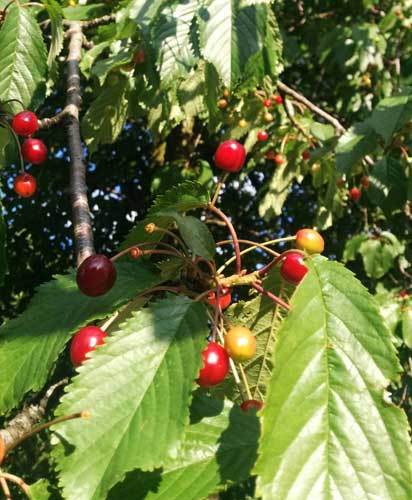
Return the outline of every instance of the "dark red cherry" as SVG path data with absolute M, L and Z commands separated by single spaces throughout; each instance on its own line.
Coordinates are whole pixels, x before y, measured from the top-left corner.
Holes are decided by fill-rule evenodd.
M 220 144 L 217 149 L 215 153 L 214 158 L 215 163 L 218 168 L 228 172 L 237 172 L 241 169 L 244 164 L 246 156 L 246 152 L 244 146 L 237 141 L 233 140 L 227 140 Z
M 221 309 L 224 310 L 231 304 L 231 293 L 229 288 L 227 287 L 222 287 L 219 294 L 219 304 Z M 212 307 L 216 307 L 217 303 L 217 301 L 216 292 L 212 291 L 207 295 L 207 299 L 209 303 Z
M 37 116 L 33 112 L 29 111 L 22 111 L 14 116 L 11 124 L 12 128 L 17 135 L 24 136 L 29 136 L 35 133 L 39 128 Z
M 21 149 L 23 157 L 27 162 L 34 164 L 40 164 L 44 162 L 47 158 L 47 149 L 44 143 L 39 139 L 35 139 L 29 138 L 24 141 Z
M 210 342 L 202 353 L 203 367 L 200 371 L 198 380 L 197 381 L 200 386 L 209 387 L 218 384 L 223 381 L 227 374 L 229 369 L 229 356 L 225 349 L 219 344 L 214 342 Z
M 33 196 L 37 189 L 37 183 L 35 178 L 31 175 L 27 173 L 22 173 L 15 178 L 14 183 L 14 191 L 20 196 L 26 198 Z
M 96 348 L 96 346 L 103 344 L 106 336 L 107 336 L 105 332 L 96 326 L 88 326 L 79 330 L 74 336 L 71 342 L 70 351 L 70 357 L 73 365 L 78 366 L 84 362 L 87 358 L 87 354 Z
M 257 139 L 259 142 L 263 142 L 267 141 L 269 136 L 267 132 L 264 130 L 260 131 L 259 131 L 257 135 Z
M 116 278 L 116 270 L 114 265 L 109 258 L 104 255 L 98 254 L 94 254 L 85 259 L 79 267 L 77 271 L 77 283 L 80 290 L 82 292 L 86 295 L 94 297 L 102 295 L 109 291 L 114 285 Z
M 240 406 L 241 410 L 245 412 L 246 413 L 250 410 L 252 409 L 258 411 L 263 407 L 263 403 L 262 401 L 254 400 L 245 400 Z
M 304 257 L 301 253 L 292 251 L 285 254 L 284 258 L 281 265 L 280 272 L 283 278 L 287 281 L 293 284 L 297 284 L 301 281 L 308 271 L 307 267 L 304 263 Z
M 311 156 L 310 151 L 306 150 L 302 152 L 302 158 L 304 161 L 308 161 L 309 160 Z

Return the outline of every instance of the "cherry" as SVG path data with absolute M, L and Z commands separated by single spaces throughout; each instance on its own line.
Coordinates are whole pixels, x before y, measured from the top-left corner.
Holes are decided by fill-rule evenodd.
M 303 256 L 301 253 L 291 251 L 286 254 L 281 265 L 280 271 L 281 275 L 284 279 L 290 283 L 297 285 L 304 277 L 308 271 L 308 269 L 304 263 Z
M 309 160 L 311 156 L 309 151 L 307 150 L 306 150 L 302 152 L 302 158 L 304 161 L 308 161 Z
M 136 64 L 140 64 L 144 63 L 145 59 L 145 51 L 142 49 L 140 49 L 134 54 L 133 61 Z
M 276 164 L 276 165 L 280 166 L 281 165 L 285 162 L 285 159 L 283 155 L 279 153 L 275 155 L 273 159 Z
M 24 136 L 29 136 L 35 133 L 39 128 L 37 116 L 33 112 L 29 111 L 22 111 L 14 116 L 11 124 L 12 128 L 17 135 Z
M 132 259 L 136 260 L 140 258 L 142 256 L 142 252 L 140 248 L 138 247 L 134 247 L 129 250 L 129 255 Z
M 276 153 L 272 151 L 268 151 L 265 156 L 267 160 L 269 160 L 274 161 L 276 154 Z
M 404 289 L 399 292 L 399 297 L 403 299 L 405 299 L 409 297 L 409 295 L 407 291 L 407 290 Z
M 228 106 L 228 101 L 225 99 L 220 99 L 217 104 L 219 109 L 223 110 L 227 108 Z
M 230 97 L 230 93 L 229 89 L 225 88 L 223 91 L 223 97 L 228 98 Z
M 197 381 L 200 386 L 209 387 L 218 384 L 223 381 L 227 374 L 229 369 L 229 356 L 225 349 L 219 344 L 211 341 L 202 352 L 203 367 L 200 371 L 198 380 Z
M 318 253 L 322 253 L 324 249 L 324 241 L 321 235 L 316 231 L 312 229 L 300 229 L 296 234 L 296 245 L 298 249 L 304 250 L 310 254 Z
M 361 192 L 359 188 L 354 187 L 349 191 L 349 195 L 352 201 L 356 202 L 360 200 L 361 196 Z
M 15 178 L 14 183 L 14 191 L 22 197 L 27 198 L 33 196 L 37 189 L 37 183 L 35 178 L 31 175 L 27 173 L 22 173 Z
M 86 295 L 94 297 L 102 295 L 109 291 L 113 286 L 116 280 L 116 270 L 111 260 L 104 255 L 98 254 L 94 254 L 85 259 L 79 267 L 77 271 L 77 284 L 81 292 L 82 292 Z
M 237 172 L 241 169 L 244 164 L 246 156 L 246 152 L 244 146 L 237 141 L 233 140 L 227 140 L 220 144 L 215 152 L 214 159 L 216 166 L 222 170 L 229 172 Z
M 281 105 L 283 103 L 283 99 L 282 96 L 278 95 L 275 95 L 274 98 L 275 103 L 279 105 Z
M 253 400 L 247 400 L 243 402 L 240 406 L 241 410 L 245 412 L 246 414 L 250 409 L 258 411 L 263 407 L 263 402 L 261 401 L 255 400 L 251 399 Z
M 244 128 L 247 126 L 247 121 L 244 119 L 240 119 L 239 122 L 239 127 Z
M 70 349 L 70 356 L 73 366 L 80 366 L 87 358 L 87 354 L 96 348 L 96 346 L 103 344 L 106 336 L 107 336 L 105 332 L 96 326 L 87 326 L 80 329 L 74 336 L 71 342 Z
M 272 103 L 272 100 L 270 99 L 265 99 L 263 102 L 263 106 L 267 108 L 271 107 Z
M 315 163 L 311 166 L 311 170 L 312 174 L 314 174 L 318 173 L 321 169 L 321 165 L 319 163 Z
M 257 135 L 257 139 L 259 142 L 263 142 L 267 141 L 269 136 L 267 132 L 263 130 L 261 131 L 259 131 Z
M 47 149 L 44 143 L 39 139 L 35 139 L 29 138 L 24 141 L 21 149 L 23 157 L 27 162 L 34 164 L 41 164 L 46 160 L 47 156 Z
M 370 182 L 369 177 L 365 175 L 361 179 L 361 184 L 363 188 L 368 189 L 370 184 Z
M 219 303 L 221 310 L 225 310 L 231 303 L 231 293 L 229 288 L 227 287 L 223 286 L 220 291 L 219 298 Z M 216 307 L 217 303 L 217 299 L 216 294 L 213 290 L 207 295 L 207 299 L 209 303 L 212 307 Z
M 263 117 L 264 121 L 267 123 L 269 123 L 273 121 L 273 115 L 270 113 L 266 112 Z
M 256 349 L 256 341 L 255 337 L 249 329 L 243 326 L 235 326 L 229 329 L 225 337 L 225 347 L 230 357 L 234 360 L 238 362 L 250 360 L 255 355 Z

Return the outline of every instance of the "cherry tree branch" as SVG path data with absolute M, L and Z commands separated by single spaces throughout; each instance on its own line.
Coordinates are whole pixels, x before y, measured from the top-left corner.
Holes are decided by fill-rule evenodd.
M 66 108 L 70 106 L 71 112 L 67 118 L 67 125 L 68 145 L 70 157 L 70 185 L 77 265 L 81 264 L 84 260 L 95 252 L 94 248 L 92 223 L 87 195 L 86 174 L 86 165 L 84 157 L 84 151 L 81 139 L 79 119 L 79 112 L 82 100 L 81 96 L 79 63 L 81 58 L 81 52 L 83 40 L 82 23 L 72 21 L 69 30 L 69 53 L 67 59 L 67 95 Z

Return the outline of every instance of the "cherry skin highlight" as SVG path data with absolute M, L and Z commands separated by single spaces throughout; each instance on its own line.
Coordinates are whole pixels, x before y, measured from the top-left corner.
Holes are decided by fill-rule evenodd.
M 225 337 L 225 348 L 231 358 L 235 361 L 240 362 L 249 360 L 256 354 L 256 340 L 253 334 L 248 328 L 238 325 L 240 326 L 235 326 L 229 329 Z
M 78 288 L 86 295 L 93 297 L 102 295 L 109 291 L 113 286 L 116 280 L 116 270 L 114 264 L 104 255 L 98 254 L 94 254 L 85 259 L 79 267 L 77 271 L 77 277 L 76 277 Z
M 222 382 L 228 373 L 229 367 L 229 356 L 225 349 L 219 344 L 211 341 L 206 348 L 202 351 L 203 367 L 200 371 L 198 380 L 197 381 L 200 386 L 204 387 L 208 387 L 216 385 Z
M 25 140 L 23 144 L 21 149 L 23 157 L 27 162 L 37 165 L 43 163 L 47 158 L 47 149 L 44 143 L 39 139 L 34 139 L 30 138 Z
M 351 200 L 356 202 L 360 200 L 361 196 L 361 190 L 355 187 L 354 187 L 349 191 L 349 195 L 351 199 Z
M 257 139 L 259 142 L 263 142 L 267 141 L 269 136 L 267 132 L 263 130 L 264 131 L 259 131 L 257 135 Z
M 17 135 L 26 137 L 31 135 L 35 133 L 39 128 L 37 116 L 33 112 L 29 111 L 22 111 L 14 116 L 11 124 L 12 128 Z
M 250 410 L 254 410 L 259 411 L 263 406 L 263 402 L 261 401 L 255 400 L 251 399 L 253 400 L 247 400 L 243 402 L 240 406 L 241 410 L 245 412 L 246 413 Z
M 70 349 L 70 356 L 73 366 L 80 366 L 87 358 L 87 354 L 96 348 L 96 346 L 103 344 L 106 336 L 107 336 L 105 332 L 96 326 L 88 326 L 79 330 L 74 336 L 71 342 Z
M 227 287 L 222 287 L 219 294 L 219 303 L 221 310 L 225 310 L 231 303 L 231 293 L 229 288 Z M 210 291 L 207 296 L 207 299 L 209 303 L 212 307 L 216 307 L 217 303 L 217 295 L 215 291 Z
M 303 256 L 301 253 L 292 251 L 287 253 L 284 258 L 281 265 L 280 271 L 281 275 L 284 279 L 290 283 L 295 285 L 299 284 L 304 277 L 308 271 L 307 267 L 304 263 Z
M 237 172 L 243 167 L 245 160 L 246 156 L 246 152 L 244 146 L 237 141 L 233 140 L 227 140 L 220 144 L 217 149 L 214 156 L 215 165 L 220 169 L 229 172 Z
M 322 253 L 324 249 L 324 242 L 323 238 L 316 230 L 310 229 L 305 228 L 300 230 L 296 234 L 296 244 L 297 248 L 305 251 L 311 254 L 318 253 Z
M 35 178 L 31 175 L 27 173 L 22 173 L 15 178 L 14 183 L 14 191 L 20 196 L 24 198 L 28 198 L 34 195 L 37 189 L 37 183 Z

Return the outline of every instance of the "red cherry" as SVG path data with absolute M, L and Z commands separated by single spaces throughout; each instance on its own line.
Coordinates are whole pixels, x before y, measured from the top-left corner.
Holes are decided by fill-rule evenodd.
M 269 136 L 267 132 L 263 130 L 261 131 L 259 131 L 257 135 L 257 139 L 259 142 L 263 142 L 267 141 Z
M 203 367 L 200 371 L 198 380 L 197 381 L 200 386 L 209 387 L 218 384 L 223 381 L 227 374 L 229 369 L 229 356 L 225 349 L 219 344 L 211 341 L 202 353 Z
M 353 187 L 349 192 L 350 198 L 355 202 L 359 201 L 361 197 L 361 192 L 359 188 Z
M 134 54 L 133 61 L 136 64 L 142 64 L 145 60 L 145 53 L 143 49 L 140 49 Z
M 44 143 L 39 139 L 35 139 L 29 138 L 24 141 L 21 149 L 23 157 L 27 162 L 34 164 L 41 164 L 46 160 L 47 156 L 47 149 Z
M 361 179 L 361 184 L 363 188 L 368 189 L 370 182 L 369 177 L 365 175 Z
M 244 164 L 246 156 L 246 152 L 244 146 L 237 141 L 233 140 L 227 140 L 220 144 L 217 149 L 214 156 L 214 160 L 217 167 L 225 171 L 230 172 L 237 172 L 241 169 Z
M 285 160 L 284 156 L 281 154 L 279 153 L 275 155 L 273 159 L 276 164 L 277 165 L 279 166 L 283 164 Z
M 308 271 L 308 269 L 304 263 L 303 256 L 301 253 L 291 251 L 286 254 L 283 260 L 281 265 L 280 272 L 283 278 L 290 283 L 294 284 L 298 284 L 304 277 Z
M 17 135 L 24 136 L 29 136 L 33 134 L 37 131 L 39 126 L 37 117 L 34 112 L 28 111 L 22 111 L 14 116 L 11 124 L 12 128 Z
M 272 103 L 272 100 L 270 99 L 265 99 L 263 102 L 263 106 L 267 108 L 271 107 Z
M 403 299 L 404 299 L 409 297 L 409 293 L 407 292 L 408 291 L 404 289 L 399 292 L 399 297 Z
M 26 198 L 33 196 L 36 191 L 37 187 L 37 183 L 35 178 L 31 175 L 27 173 L 24 173 L 17 176 L 14 181 L 14 191 L 20 196 Z
M 302 158 L 304 161 L 308 161 L 310 159 L 310 155 L 311 156 L 309 151 L 308 150 L 304 150 L 302 154 Z
M 250 410 L 252 409 L 258 411 L 263 407 L 263 402 L 261 401 L 255 400 L 251 399 L 253 400 L 247 400 L 243 402 L 240 406 L 241 410 L 245 412 L 246 413 Z
M 106 336 L 107 336 L 105 332 L 96 326 L 88 326 L 79 330 L 74 336 L 71 342 L 70 351 L 70 356 L 73 366 L 80 366 L 87 358 L 87 354 L 95 349 L 99 345 L 103 344 Z
M 281 105 L 283 103 L 283 99 L 282 96 L 278 95 L 276 95 L 275 97 L 274 95 L 274 100 L 276 104 Z
M 114 265 L 109 258 L 104 255 L 98 254 L 94 254 L 85 259 L 79 267 L 77 271 L 77 277 L 76 277 L 78 288 L 86 295 L 94 297 L 102 295 L 109 291 L 113 286 L 116 280 L 116 270 Z
M 219 298 L 219 303 L 221 310 L 225 310 L 231 303 L 231 293 L 229 288 L 227 287 L 222 287 L 220 291 Z M 217 299 L 216 294 L 213 290 L 207 295 L 207 299 L 209 303 L 212 307 L 216 307 L 217 303 Z

